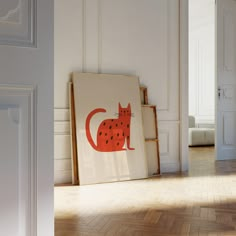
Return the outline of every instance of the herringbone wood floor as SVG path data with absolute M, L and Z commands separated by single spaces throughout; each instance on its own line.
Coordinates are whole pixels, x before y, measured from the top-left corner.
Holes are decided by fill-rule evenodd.
M 236 161 L 214 162 L 213 156 L 214 152 L 214 148 L 192 148 L 190 151 L 190 170 L 188 175 L 166 175 L 161 177 L 144 180 L 131 181 L 116 183 L 76 187 L 68 186 L 55 188 L 55 236 L 76 236 L 80 235 L 93 236 L 101 236 L 105 235 L 110 236 L 116 235 L 139 236 L 167 236 L 171 235 L 216 236 L 226 235 L 231 236 L 236 236 Z

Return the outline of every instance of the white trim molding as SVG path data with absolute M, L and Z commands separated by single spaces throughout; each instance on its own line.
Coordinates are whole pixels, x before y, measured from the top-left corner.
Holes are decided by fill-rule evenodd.
M 7 110 L 10 121 L 18 125 L 18 136 L 17 138 L 19 146 L 17 150 L 17 166 L 18 172 L 13 174 L 17 181 L 16 183 L 18 187 L 18 222 L 19 227 L 17 236 L 25 235 L 26 236 L 37 236 L 37 170 L 36 137 L 36 89 L 29 86 L 23 86 L 1 85 L 0 83 L 0 109 Z
M 182 172 L 187 171 L 188 171 L 188 0 L 180 0 L 180 56 L 180 154 L 181 170 Z

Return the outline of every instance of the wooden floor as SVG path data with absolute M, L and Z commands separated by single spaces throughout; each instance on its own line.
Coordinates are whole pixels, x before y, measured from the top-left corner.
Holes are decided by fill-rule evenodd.
M 166 236 L 171 235 L 222 236 L 220 235 L 236 236 L 236 161 L 232 161 L 214 162 L 214 148 L 190 148 L 190 170 L 188 175 L 165 175 L 161 177 L 144 180 L 131 181 L 116 183 L 94 185 L 78 187 L 55 187 L 55 236 L 76 236 L 80 235 L 95 236 L 109 235 L 146 236 Z

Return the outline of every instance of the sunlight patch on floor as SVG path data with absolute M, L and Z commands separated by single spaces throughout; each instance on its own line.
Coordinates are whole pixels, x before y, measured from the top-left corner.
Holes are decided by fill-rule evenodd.
M 69 217 L 73 211 L 74 212 L 82 213 L 83 215 L 115 213 L 125 213 L 125 211 L 134 212 L 140 211 L 149 207 L 156 210 L 179 208 L 208 204 L 221 204 L 225 202 L 236 202 L 236 175 L 229 175 L 225 176 L 188 177 L 153 178 L 148 180 L 141 180 L 113 183 L 82 186 L 58 187 L 55 188 L 55 208 L 57 212 L 57 216 L 60 217 L 60 212 L 64 218 L 66 213 Z M 82 212 L 84 208 L 87 212 Z M 78 208 L 78 212 L 74 210 Z

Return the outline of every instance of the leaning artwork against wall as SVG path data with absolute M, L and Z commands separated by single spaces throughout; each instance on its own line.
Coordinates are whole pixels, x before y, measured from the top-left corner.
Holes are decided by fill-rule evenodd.
M 73 73 L 74 96 L 75 102 L 76 130 L 79 173 L 80 185 L 107 182 L 145 178 L 148 176 L 146 159 L 142 117 L 141 109 L 139 79 L 134 76 L 83 73 Z

